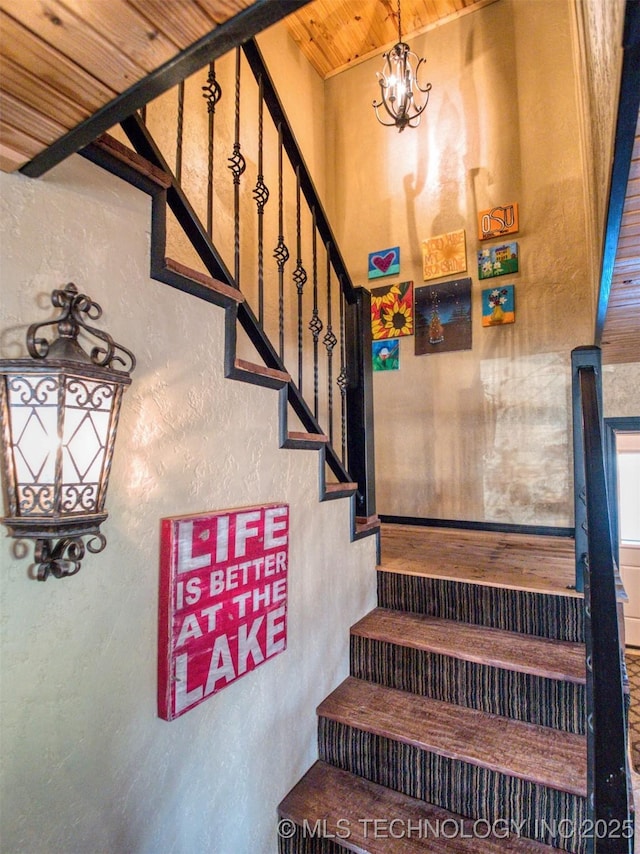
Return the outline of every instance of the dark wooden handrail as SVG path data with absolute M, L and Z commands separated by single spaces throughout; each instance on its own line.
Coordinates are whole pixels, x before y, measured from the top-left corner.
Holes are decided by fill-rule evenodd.
M 613 552 L 603 453 L 599 348 L 588 347 L 575 349 L 572 354 L 574 415 L 574 458 L 576 490 L 576 544 L 579 550 L 584 542 L 585 552 L 577 552 L 577 574 L 583 581 L 585 597 L 585 626 L 587 673 L 588 814 L 592 833 L 584 832 L 588 850 L 594 852 L 633 852 L 633 814 L 627 752 L 627 727 L 624 684 L 625 678 L 624 653 L 620 639 L 615 563 Z

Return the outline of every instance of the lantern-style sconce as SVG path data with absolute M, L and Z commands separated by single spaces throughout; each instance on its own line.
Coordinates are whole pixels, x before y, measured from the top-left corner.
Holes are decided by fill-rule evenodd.
M 86 548 L 95 554 L 104 548 L 106 540 L 99 528 L 108 515 L 104 508 L 122 395 L 135 365 L 135 357 L 106 333 L 87 324 L 101 317 L 102 308 L 69 283 L 63 290 L 54 290 L 51 296 L 52 304 L 63 311 L 57 319 L 30 325 L 27 334 L 27 348 L 31 358 L 0 360 L 0 417 L 3 477 L 8 515 L 1 519 L 14 538 L 35 538 L 36 577 L 43 582 L 51 575 L 59 578 L 77 573 L 85 553 L 83 537 L 88 536 Z M 80 345 L 77 338 L 81 330 L 100 340 L 89 355 Z M 40 329 L 49 325 L 57 326 L 58 337 L 51 342 L 38 335 Z

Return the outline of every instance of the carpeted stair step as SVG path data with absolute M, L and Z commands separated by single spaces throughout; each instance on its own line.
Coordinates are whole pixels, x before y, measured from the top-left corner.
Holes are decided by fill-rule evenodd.
M 379 785 L 320 761 L 315 764 L 279 805 L 279 854 L 336 854 L 346 851 L 374 854 L 432 854 L 470 854 L 475 851 L 490 854 L 546 854 L 552 850 L 547 846 L 519 836 L 516 829 L 500 822 L 493 826 L 485 822 L 476 822 Z
M 351 628 L 351 675 L 390 687 L 499 715 L 580 734 L 585 733 L 585 647 L 581 644 L 536 637 L 419 614 L 381 608 L 377 608 Z
M 526 837 L 572 851 L 582 850 L 577 832 L 586 816 L 586 741 L 584 737 L 467 708 L 349 677 L 319 707 L 319 759 L 376 783 L 474 819 L 515 821 Z M 567 834 L 566 828 L 577 830 Z
M 378 573 L 378 605 L 385 608 L 420 613 L 430 616 L 570 642 L 584 643 L 583 611 L 585 602 L 581 596 L 538 592 L 530 590 L 461 581 L 415 573 L 405 573 L 380 569 Z

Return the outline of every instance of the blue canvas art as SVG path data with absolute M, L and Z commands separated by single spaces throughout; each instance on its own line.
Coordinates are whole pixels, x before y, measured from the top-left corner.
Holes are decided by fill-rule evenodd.
M 400 251 L 398 246 L 370 253 L 368 254 L 368 277 L 369 279 L 393 275 L 398 275 L 400 271 Z

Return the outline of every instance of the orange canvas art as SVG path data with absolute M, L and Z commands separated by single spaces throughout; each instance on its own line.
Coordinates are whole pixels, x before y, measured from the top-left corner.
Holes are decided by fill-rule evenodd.
M 436 236 L 422 241 L 423 271 L 423 277 L 425 281 L 466 271 L 467 267 L 465 235 L 464 229 L 454 231 Z

